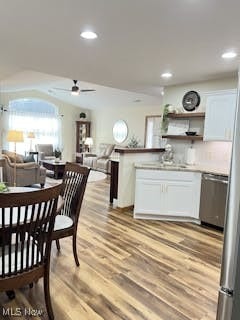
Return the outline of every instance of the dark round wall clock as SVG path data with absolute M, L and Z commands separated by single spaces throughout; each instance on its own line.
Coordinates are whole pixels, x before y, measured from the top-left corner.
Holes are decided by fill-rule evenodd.
M 182 102 L 183 108 L 187 111 L 194 111 L 200 104 L 200 95 L 195 91 L 188 91 L 184 96 Z

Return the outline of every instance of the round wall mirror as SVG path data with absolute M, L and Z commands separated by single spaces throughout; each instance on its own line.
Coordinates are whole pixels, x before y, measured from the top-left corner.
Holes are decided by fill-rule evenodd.
M 119 120 L 114 124 L 113 129 L 113 136 L 116 142 L 121 143 L 126 140 L 128 133 L 128 128 L 126 122 L 123 120 Z

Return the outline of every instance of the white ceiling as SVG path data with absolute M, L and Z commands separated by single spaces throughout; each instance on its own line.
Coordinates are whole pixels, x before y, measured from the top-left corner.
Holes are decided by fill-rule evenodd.
M 6 79 L 0 81 L 0 92 L 11 92 L 35 90 L 39 91 L 56 98 L 76 106 L 92 109 L 119 107 L 137 107 L 142 105 L 147 106 L 157 106 L 161 105 L 161 97 L 154 95 L 149 95 L 118 89 L 80 81 L 77 84 L 80 89 L 94 89 L 94 92 L 80 92 L 79 96 L 74 96 L 70 94 L 72 93 L 65 90 L 70 90 L 73 85 L 73 80 L 54 76 L 33 71 L 25 71 L 16 73 Z M 56 88 L 61 88 L 64 90 L 57 90 Z M 163 90 L 159 87 L 160 92 Z
M 0 85 L 6 90 L 34 88 L 63 99 L 73 99 L 68 93 L 54 92 L 50 90 L 54 87 L 72 88 L 72 81 L 67 79 L 79 79 L 81 88 L 97 88 L 96 92 L 82 94 L 77 103 L 89 108 L 113 103 L 119 105 L 139 99 L 147 103 L 155 104 L 159 103 L 163 86 L 219 78 L 236 74 L 240 58 L 227 62 L 222 60 L 221 55 L 225 50 L 234 49 L 240 54 L 240 0 L 123 0 L 119 1 L 109 0 L 43 0 L 39 1 L 25 0 L 0 0 L 1 7 L 0 14 Z M 88 28 L 98 33 L 97 40 L 88 41 L 80 38 L 80 32 Z M 174 74 L 171 80 L 163 80 L 160 75 L 166 71 L 170 71 Z M 109 90 L 104 87 L 117 88 L 128 92 Z

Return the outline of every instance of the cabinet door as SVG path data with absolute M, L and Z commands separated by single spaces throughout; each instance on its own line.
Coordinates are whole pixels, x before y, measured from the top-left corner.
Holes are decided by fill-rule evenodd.
M 187 217 L 192 217 L 193 215 L 193 195 L 194 197 L 193 190 L 193 183 L 191 182 L 173 181 L 166 181 L 164 184 L 164 188 L 165 194 L 164 192 L 165 199 L 164 203 L 165 207 L 161 213 L 162 214 L 170 216 Z
M 136 181 L 135 194 L 135 199 L 134 212 L 140 213 L 143 214 L 157 214 L 159 215 L 161 211 L 162 213 L 162 209 L 164 206 L 164 195 L 162 191 L 162 185 L 160 180 L 143 179 L 139 179 Z
M 199 205 L 200 199 L 201 177 L 201 173 L 172 171 L 150 170 L 143 170 L 139 169 L 136 173 L 135 197 L 134 212 L 134 217 L 138 218 L 142 216 L 146 218 L 148 214 L 160 219 L 165 216 L 172 217 L 189 217 L 197 219 L 199 218 Z
M 204 141 L 230 141 L 232 140 L 234 125 L 235 114 L 236 104 L 236 92 L 231 92 L 229 93 L 221 93 L 217 94 L 207 97 L 206 112 L 205 118 L 204 133 Z

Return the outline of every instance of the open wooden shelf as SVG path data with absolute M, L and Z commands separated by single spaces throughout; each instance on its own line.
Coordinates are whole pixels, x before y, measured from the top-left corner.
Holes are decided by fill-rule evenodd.
M 196 113 L 168 113 L 168 118 L 178 119 L 195 118 L 203 118 L 205 117 L 205 113 L 204 112 L 198 113 L 194 112 Z
M 184 135 L 162 135 L 162 138 L 176 139 L 179 140 L 203 140 L 203 136 L 201 135 L 190 136 Z
M 200 118 L 204 119 L 205 117 L 205 113 L 203 112 L 195 112 L 193 113 L 168 113 L 168 115 L 167 115 L 169 119 L 195 119 Z M 189 136 L 184 134 L 180 135 L 175 135 L 168 134 L 161 136 L 164 138 L 174 139 L 181 140 L 188 140 L 192 141 L 197 140 L 199 141 L 203 140 L 203 136 L 201 135 L 197 135 Z

